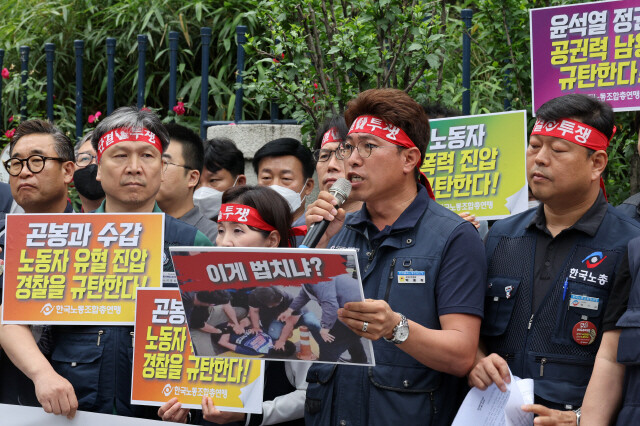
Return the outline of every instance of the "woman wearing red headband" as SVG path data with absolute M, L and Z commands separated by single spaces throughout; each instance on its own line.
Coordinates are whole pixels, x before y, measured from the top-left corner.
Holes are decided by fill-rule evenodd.
M 216 239 L 216 245 L 224 247 L 288 247 L 292 232 L 291 227 L 292 216 L 286 200 L 267 187 L 251 186 L 230 187 L 223 195 L 222 204 L 218 218 L 218 235 Z
M 285 199 L 268 187 L 252 186 L 242 186 L 228 189 L 223 195 L 218 221 L 218 235 L 216 240 L 217 246 L 232 247 L 289 247 L 294 233 L 291 228 L 292 217 L 289 206 Z M 262 415 L 252 415 L 247 424 L 279 424 L 285 422 L 289 424 L 304 424 L 303 415 L 306 386 L 306 373 L 311 364 L 302 362 L 268 362 L 265 369 L 266 380 L 265 396 Z M 213 404 L 211 398 L 205 397 L 202 402 L 204 419 L 221 424 L 237 421 L 246 422 L 245 413 L 221 412 Z M 283 334 L 287 335 L 288 331 L 284 330 Z

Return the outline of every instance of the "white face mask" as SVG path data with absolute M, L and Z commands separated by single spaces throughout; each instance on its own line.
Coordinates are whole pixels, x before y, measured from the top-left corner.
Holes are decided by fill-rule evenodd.
M 209 219 L 216 219 L 218 215 L 222 202 L 222 192 L 206 186 L 202 186 L 195 191 L 193 197 L 194 204 L 198 207 L 202 214 Z
M 290 207 L 291 213 L 295 213 L 302 204 L 302 203 L 306 198 L 306 194 L 302 199 L 301 196 L 306 186 L 308 178 L 303 185 L 302 189 L 299 193 L 292 190 L 288 188 L 277 185 L 272 185 L 268 187 L 272 189 L 281 195 L 288 203 Z
M 530 200 L 532 201 L 528 201 L 528 209 L 530 209 L 538 206 L 541 203 L 537 200 Z

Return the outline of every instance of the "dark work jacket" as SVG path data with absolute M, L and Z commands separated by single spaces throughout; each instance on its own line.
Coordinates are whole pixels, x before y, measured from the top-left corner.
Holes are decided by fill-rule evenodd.
M 617 359 L 619 363 L 626 365 L 624 391 L 624 401 L 617 420 L 617 425 L 629 425 L 637 423 L 640 416 L 640 237 L 629 242 L 628 250 L 630 271 L 633 282 L 629 298 L 627 310 L 616 324 L 623 329 L 619 338 Z
M 328 425 L 379 426 L 399 424 L 450 425 L 455 414 L 460 382 L 458 378 L 432 369 L 422 364 L 392 343 L 380 339 L 373 342 L 376 367 L 322 364 L 313 364 L 307 375 L 308 386 L 305 407 L 305 420 L 307 425 L 323 426 Z M 393 310 L 430 329 L 441 329 L 436 302 L 435 287 L 444 250 L 451 235 L 458 227 L 468 225 L 461 218 L 431 200 L 414 227 L 390 233 L 375 250 L 360 226 L 354 226 L 350 220 L 355 214 L 347 216 L 344 230 L 332 238 L 332 248 L 353 248 L 357 250 L 365 297 L 387 301 Z M 408 270 L 425 271 L 426 284 L 398 285 L 396 271 Z
M 616 207 L 620 211 L 626 215 L 636 220 L 640 221 L 640 193 L 636 193 L 627 199 L 623 201 L 623 203 Z
M 51 357 L 51 363 L 55 370 L 73 385 L 78 401 L 80 410 L 137 417 L 157 418 L 157 408 L 130 404 L 133 351 L 133 336 L 134 328 L 129 326 L 98 326 L 52 326 L 53 343 Z M 197 232 L 196 228 L 165 214 L 164 244 L 165 260 L 170 259 L 168 246 L 193 246 Z M 171 261 L 165 261 L 163 267 L 164 271 L 174 271 Z M 104 212 L 99 209 L 95 212 Z
M 486 241 L 488 269 L 488 285 L 485 302 L 485 316 L 481 332 L 489 353 L 497 353 L 507 361 L 514 376 L 534 379 L 534 389 L 536 396 L 554 404 L 554 408 L 573 408 L 581 406 L 602 336 L 602 321 L 616 273 L 629 240 L 640 235 L 640 226 L 608 204 L 607 210 L 594 237 L 581 233 L 577 238 L 575 245 L 536 312 L 532 312 L 534 265 L 537 230 L 526 228 L 536 214 L 536 209 L 496 222 L 490 231 Z M 574 327 L 581 321 L 590 321 L 596 326 L 597 334 L 593 343 L 584 346 L 575 342 L 572 335 Z M 569 302 L 572 294 L 600 299 L 596 310 L 572 307 Z M 595 252 L 602 252 L 606 259 L 596 267 L 588 268 L 584 261 Z M 587 275 L 582 279 L 580 271 L 586 271 Z M 563 287 L 566 279 L 567 283 L 566 292 Z M 600 276 L 607 276 L 606 283 Z

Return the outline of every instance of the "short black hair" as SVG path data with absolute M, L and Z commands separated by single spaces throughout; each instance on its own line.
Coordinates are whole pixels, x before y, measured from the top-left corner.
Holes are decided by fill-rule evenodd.
M 33 119 L 22 122 L 17 128 L 10 142 L 10 155 L 12 155 L 15 146 L 19 139 L 25 136 L 33 134 L 41 134 L 50 135 L 54 141 L 54 147 L 56 154 L 64 161 L 75 161 L 74 147 L 70 139 L 58 128 L 48 121 L 37 119 Z
M 277 289 L 273 287 L 257 287 L 251 292 L 258 302 L 267 306 L 279 304 L 284 300 L 284 294 Z
M 100 139 L 104 134 L 114 129 L 123 128 L 129 129 L 132 131 L 139 131 L 144 128 L 155 134 L 159 139 L 164 152 L 169 144 L 169 136 L 164 126 L 158 116 L 147 108 L 139 109 L 130 105 L 129 107 L 122 107 L 117 109 L 108 116 L 94 129 L 91 140 L 93 148 L 98 152 L 98 147 Z
M 461 116 L 462 114 L 460 110 L 449 107 L 437 102 L 432 103 L 428 103 L 421 105 L 424 111 L 430 119 L 453 117 Z
M 209 139 L 205 142 L 204 153 L 204 167 L 212 173 L 215 173 L 223 169 L 228 171 L 234 178 L 245 173 L 245 161 L 243 153 L 238 149 L 236 145 L 231 139 L 222 137 Z
M 536 112 L 537 117 L 545 121 L 556 121 L 565 118 L 576 119 L 598 130 L 610 139 L 613 133 L 615 115 L 610 105 L 595 98 L 581 94 L 568 94 L 550 100 L 544 103 Z
M 290 247 L 292 216 L 289 205 L 285 199 L 278 193 L 274 190 L 265 186 L 257 186 L 243 185 L 229 188 L 222 194 L 222 204 L 233 203 L 245 205 L 256 209 L 264 221 L 275 228 L 280 237 L 279 247 Z M 254 230 L 261 232 L 266 237 L 271 233 L 251 227 Z
M 272 358 L 280 358 L 284 359 L 288 358 L 294 354 L 297 349 L 294 343 L 288 340 L 286 340 L 284 344 L 284 349 L 280 350 L 274 348 L 270 348 L 268 352 L 267 357 Z
M 314 141 L 314 145 L 313 149 L 316 150 L 321 148 L 321 146 L 324 134 L 332 128 L 336 127 L 338 135 L 343 142 L 345 140 L 348 133 L 348 129 L 345 122 L 344 118 L 341 114 L 337 116 L 330 116 L 318 127 Z
M 315 163 L 311 151 L 295 138 L 280 138 L 271 141 L 262 146 L 255 154 L 252 162 L 255 173 L 258 174 L 258 168 L 261 160 L 268 157 L 279 157 L 292 155 L 298 159 L 301 163 L 305 179 L 312 179 L 315 168 Z
M 182 125 L 174 123 L 164 124 L 169 135 L 170 141 L 178 142 L 182 147 L 182 154 L 184 158 L 185 166 L 197 171 L 202 172 L 203 167 L 204 147 L 201 138 L 192 130 Z M 185 170 L 185 174 L 189 171 Z

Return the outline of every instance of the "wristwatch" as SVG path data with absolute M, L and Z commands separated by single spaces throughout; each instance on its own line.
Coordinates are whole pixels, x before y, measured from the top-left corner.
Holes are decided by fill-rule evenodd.
M 576 426 L 580 426 L 581 408 L 577 408 L 579 409 L 574 410 L 574 412 L 576 415 Z
M 388 342 L 396 344 L 400 344 L 407 340 L 409 333 L 409 326 L 407 318 L 404 315 L 400 314 L 401 318 L 399 324 L 395 326 L 393 330 L 393 334 L 391 339 L 383 338 Z

